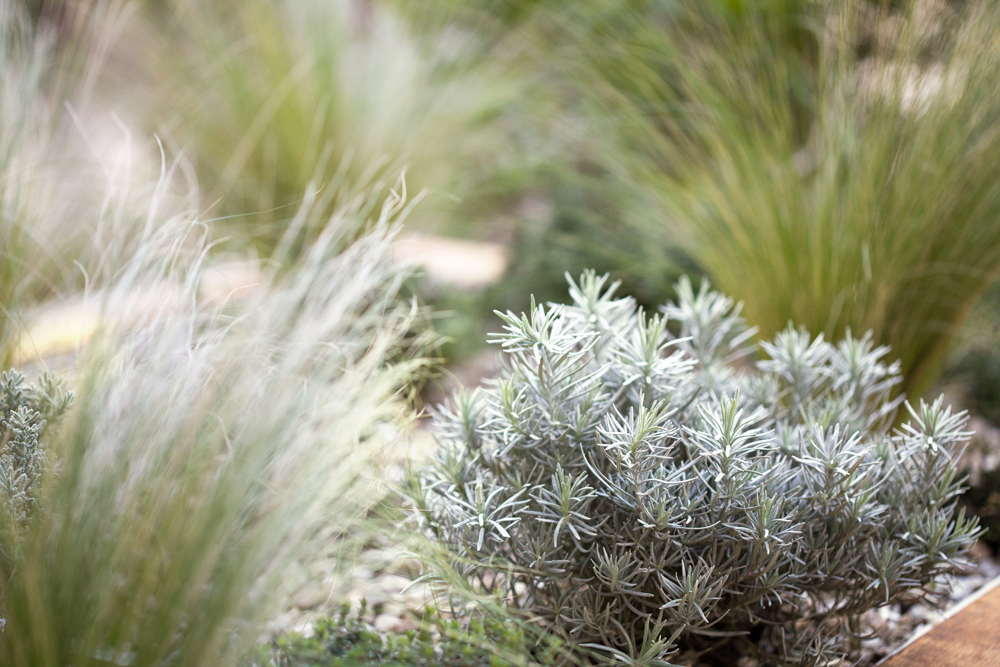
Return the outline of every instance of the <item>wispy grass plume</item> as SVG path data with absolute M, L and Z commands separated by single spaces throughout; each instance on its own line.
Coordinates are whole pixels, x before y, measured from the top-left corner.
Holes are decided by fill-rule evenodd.
M 363 219 L 337 219 L 325 226 L 293 274 L 263 271 L 260 283 L 219 302 L 201 293 L 207 249 L 203 226 L 183 216 L 167 220 L 153 214 L 140 237 L 110 251 L 132 257 L 101 292 L 90 295 L 102 308 L 102 326 L 82 357 L 74 386 L 77 402 L 51 446 L 60 468 L 43 489 L 45 508 L 23 535 L 17 563 L 0 574 L 0 605 L 7 625 L 0 637 L 0 664 L 21 667 L 115 665 L 231 665 L 272 609 L 275 577 L 318 525 L 346 527 L 378 497 L 366 472 L 385 443 L 376 436 L 377 425 L 398 419 L 405 411 L 397 394 L 415 367 L 396 351 L 410 324 L 411 310 L 397 306 L 396 294 L 404 275 L 391 261 L 390 240 L 405 205 L 399 196 L 389 199 L 366 233 L 346 247 L 339 241 L 356 236 Z

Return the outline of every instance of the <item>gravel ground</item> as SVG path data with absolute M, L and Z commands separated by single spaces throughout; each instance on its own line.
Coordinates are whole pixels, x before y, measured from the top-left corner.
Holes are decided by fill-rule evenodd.
M 421 584 L 413 585 L 413 580 L 420 575 L 420 563 L 386 539 L 375 539 L 348 565 L 338 568 L 339 552 L 334 544 L 327 553 L 308 566 L 300 565 L 285 577 L 296 590 L 290 597 L 285 610 L 270 623 L 269 630 L 276 634 L 293 629 L 308 635 L 315 620 L 320 617 L 334 614 L 345 600 L 356 610 L 364 598 L 370 607 L 379 612 L 375 618 L 374 625 L 380 632 L 396 632 L 418 628 L 422 610 L 433 601 L 429 588 Z M 296 579 L 301 584 L 295 587 Z

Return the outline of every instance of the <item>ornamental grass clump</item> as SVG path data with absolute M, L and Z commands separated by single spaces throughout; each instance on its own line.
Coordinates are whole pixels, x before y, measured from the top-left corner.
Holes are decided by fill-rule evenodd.
M 570 286 L 572 305 L 534 305 L 527 315 L 504 314 L 505 330 L 492 338 L 503 350 L 500 374 L 486 389 L 460 393 L 435 415 L 440 448 L 434 464 L 411 481 L 412 502 L 432 535 L 449 549 L 453 566 L 482 590 L 499 595 L 605 662 L 652 666 L 703 652 L 731 658 L 748 650 L 783 664 L 821 664 L 839 654 L 858 614 L 908 597 L 931 594 L 941 576 L 958 570 L 977 535 L 977 523 L 954 508 L 962 487 L 954 461 L 967 438 L 966 417 L 937 402 L 906 407 L 911 417 L 900 429 L 890 430 L 901 402 L 892 392 L 900 381 L 898 364 L 885 361 L 889 350 L 849 334 L 837 345 L 793 327 L 758 345 L 732 299 L 681 280 L 678 301 L 648 315 L 629 298 L 613 298 L 616 286 L 590 272 Z
M 564 3 L 571 8 L 546 23 L 572 47 L 553 56 L 577 82 L 581 96 L 593 99 L 602 117 L 612 117 L 623 144 L 616 157 L 636 180 L 663 197 L 662 238 L 676 239 L 721 290 L 745 302 L 745 318 L 770 339 L 791 320 L 831 339 L 872 329 L 875 342 L 890 345 L 901 363 L 904 390 L 915 398 L 930 390 L 968 313 L 998 276 L 1000 264 L 1000 123 L 1000 3 L 979 0 L 948 2 L 937 0 L 813 2 L 808 0 L 713 2 L 680 0 L 672 3 Z
M 407 272 L 392 260 L 392 240 L 407 209 L 402 194 L 386 202 L 377 218 L 365 219 L 345 208 L 327 222 L 295 272 L 261 267 L 258 282 L 217 298 L 211 291 L 210 240 L 195 214 L 164 215 L 173 205 L 169 170 L 149 193 L 146 224 L 134 223 L 131 205 L 146 201 L 148 190 L 109 192 L 101 252 L 104 264 L 94 273 L 82 303 L 100 315 L 95 331 L 76 354 L 71 376 L 76 398 L 55 436 L 44 437 L 44 460 L 34 452 L 34 430 L 67 408 L 58 384 L 46 380 L 37 399 L 18 388 L 17 375 L 0 383 L 0 448 L 0 466 L 6 465 L 6 432 L 29 479 L 19 485 L 12 512 L 0 507 L 0 528 L 17 523 L 18 531 L 0 529 L 0 665 L 14 667 L 104 667 L 108 665 L 194 667 L 236 665 L 285 602 L 284 575 L 329 539 L 364 540 L 376 523 L 367 514 L 382 496 L 381 468 L 397 446 L 396 427 L 407 422 L 407 385 L 419 367 L 419 338 L 410 335 L 417 312 L 398 298 Z M 20 521 L 21 497 L 30 497 L 30 519 Z M 9 410 L 10 397 L 28 407 Z M 304 206 L 303 217 L 324 215 Z

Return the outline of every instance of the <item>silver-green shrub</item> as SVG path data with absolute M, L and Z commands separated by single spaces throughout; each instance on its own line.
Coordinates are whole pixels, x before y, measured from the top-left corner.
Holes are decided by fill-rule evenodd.
M 854 617 L 865 611 L 929 589 L 938 579 L 962 566 L 964 553 L 977 536 L 977 525 L 954 508 L 961 486 L 954 460 L 967 437 L 965 413 L 954 414 L 939 401 L 911 408 L 907 424 L 891 429 L 901 400 L 892 398 L 899 367 L 867 336 L 831 343 L 790 326 L 772 341 L 756 343 L 732 300 L 704 287 L 696 293 L 686 279 L 678 285 L 679 300 L 651 316 L 605 287 L 606 278 L 589 273 L 570 285 L 572 305 L 534 305 L 528 315 L 502 315 L 506 329 L 492 338 L 502 349 L 500 375 L 484 390 L 461 392 L 435 416 L 440 449 L 433 465 L 411 481 L 412 503 L 432 534 L 454 555 L 452 564 L 482 588 L 496 593 L 607 662 L 657 666 L 678 652 L 747 650 L 749 641 L 773 660 L 790 664 L 821 664 L 838 654 Z
M 14 369 L 0 373 L 0 577 L 13 570 L 18 559 L 22 541 L 32 519 L 36 515 L 40 488 L 45 476 L 52 473 L 55 466 L 53 458 L 43 441 L 49 428 L 60 421 L 72 402 L 73 394 L 67 391 L 62 380 L 48 373 L 42 375 L 37 384 L 28 384 L 22 373 Z M 0 604 L 0 633 L 5 628 L 6 621 Z M 3 603 L 3 582 L 0 582 L 0 603 Z
M 15 370 L 0 373 L 0 504 L 3 515 L 0 519 L 0 530 L 20 533 L 26 526 L 31 517 L 37 500 L 37 492 L 43 476 L 52 469 L 51 456 L 40 441 L 48 427 L 61 419 L 72 401 L 72 393 L 66 391 L 63 382 L 53 375 L 43 375 L 37 385 L 27 384 L 23 374 Z M 0 538 L 0 558 L 11 558 L 3 547 L 17 542 Z

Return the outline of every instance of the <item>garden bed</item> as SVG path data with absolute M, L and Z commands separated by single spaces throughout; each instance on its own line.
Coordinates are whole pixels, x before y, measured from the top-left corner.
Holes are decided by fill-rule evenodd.
M 885 667 L 943 667 L 1000 664 L 1000 636 L 994 631 L 1000 616 L 1000 564 L 984 550 L 977 549 L 975 566 L 967 573 L 955 577 L 941 609 L 934 609 L 922 603 L 897 604 L 869 612 L 861 618 L 861 631 L 868 637 L 858 640 L 850 656 L 851 664 Z M 391 643 L 391 638 L 420 629 L 426 605 L 432 601 L 429 590 L 422 586 L 408 586 L 417 574 L 416 560 L 408 557 L 397 545 L 379 540 L 359 555 L 347 601 L 355 613 L 360 609 L 362 600 L 366 600 L 365 626 Z M 334 618 L 341 603 L 328 595 L 328 590 L 315 580 L 313 586 L 302 589 L 289 606 L 289 610 L 272 624 L 275 639 L 291 632 L 304 637 L 315 637 L 318 625 L 325 627 L 327 617 Z M 763 667 L 764 663 L 745 655 L 736 663 L 736 667 Z M 704 667 L 700 662 L 680 661 L 690 667 Z

